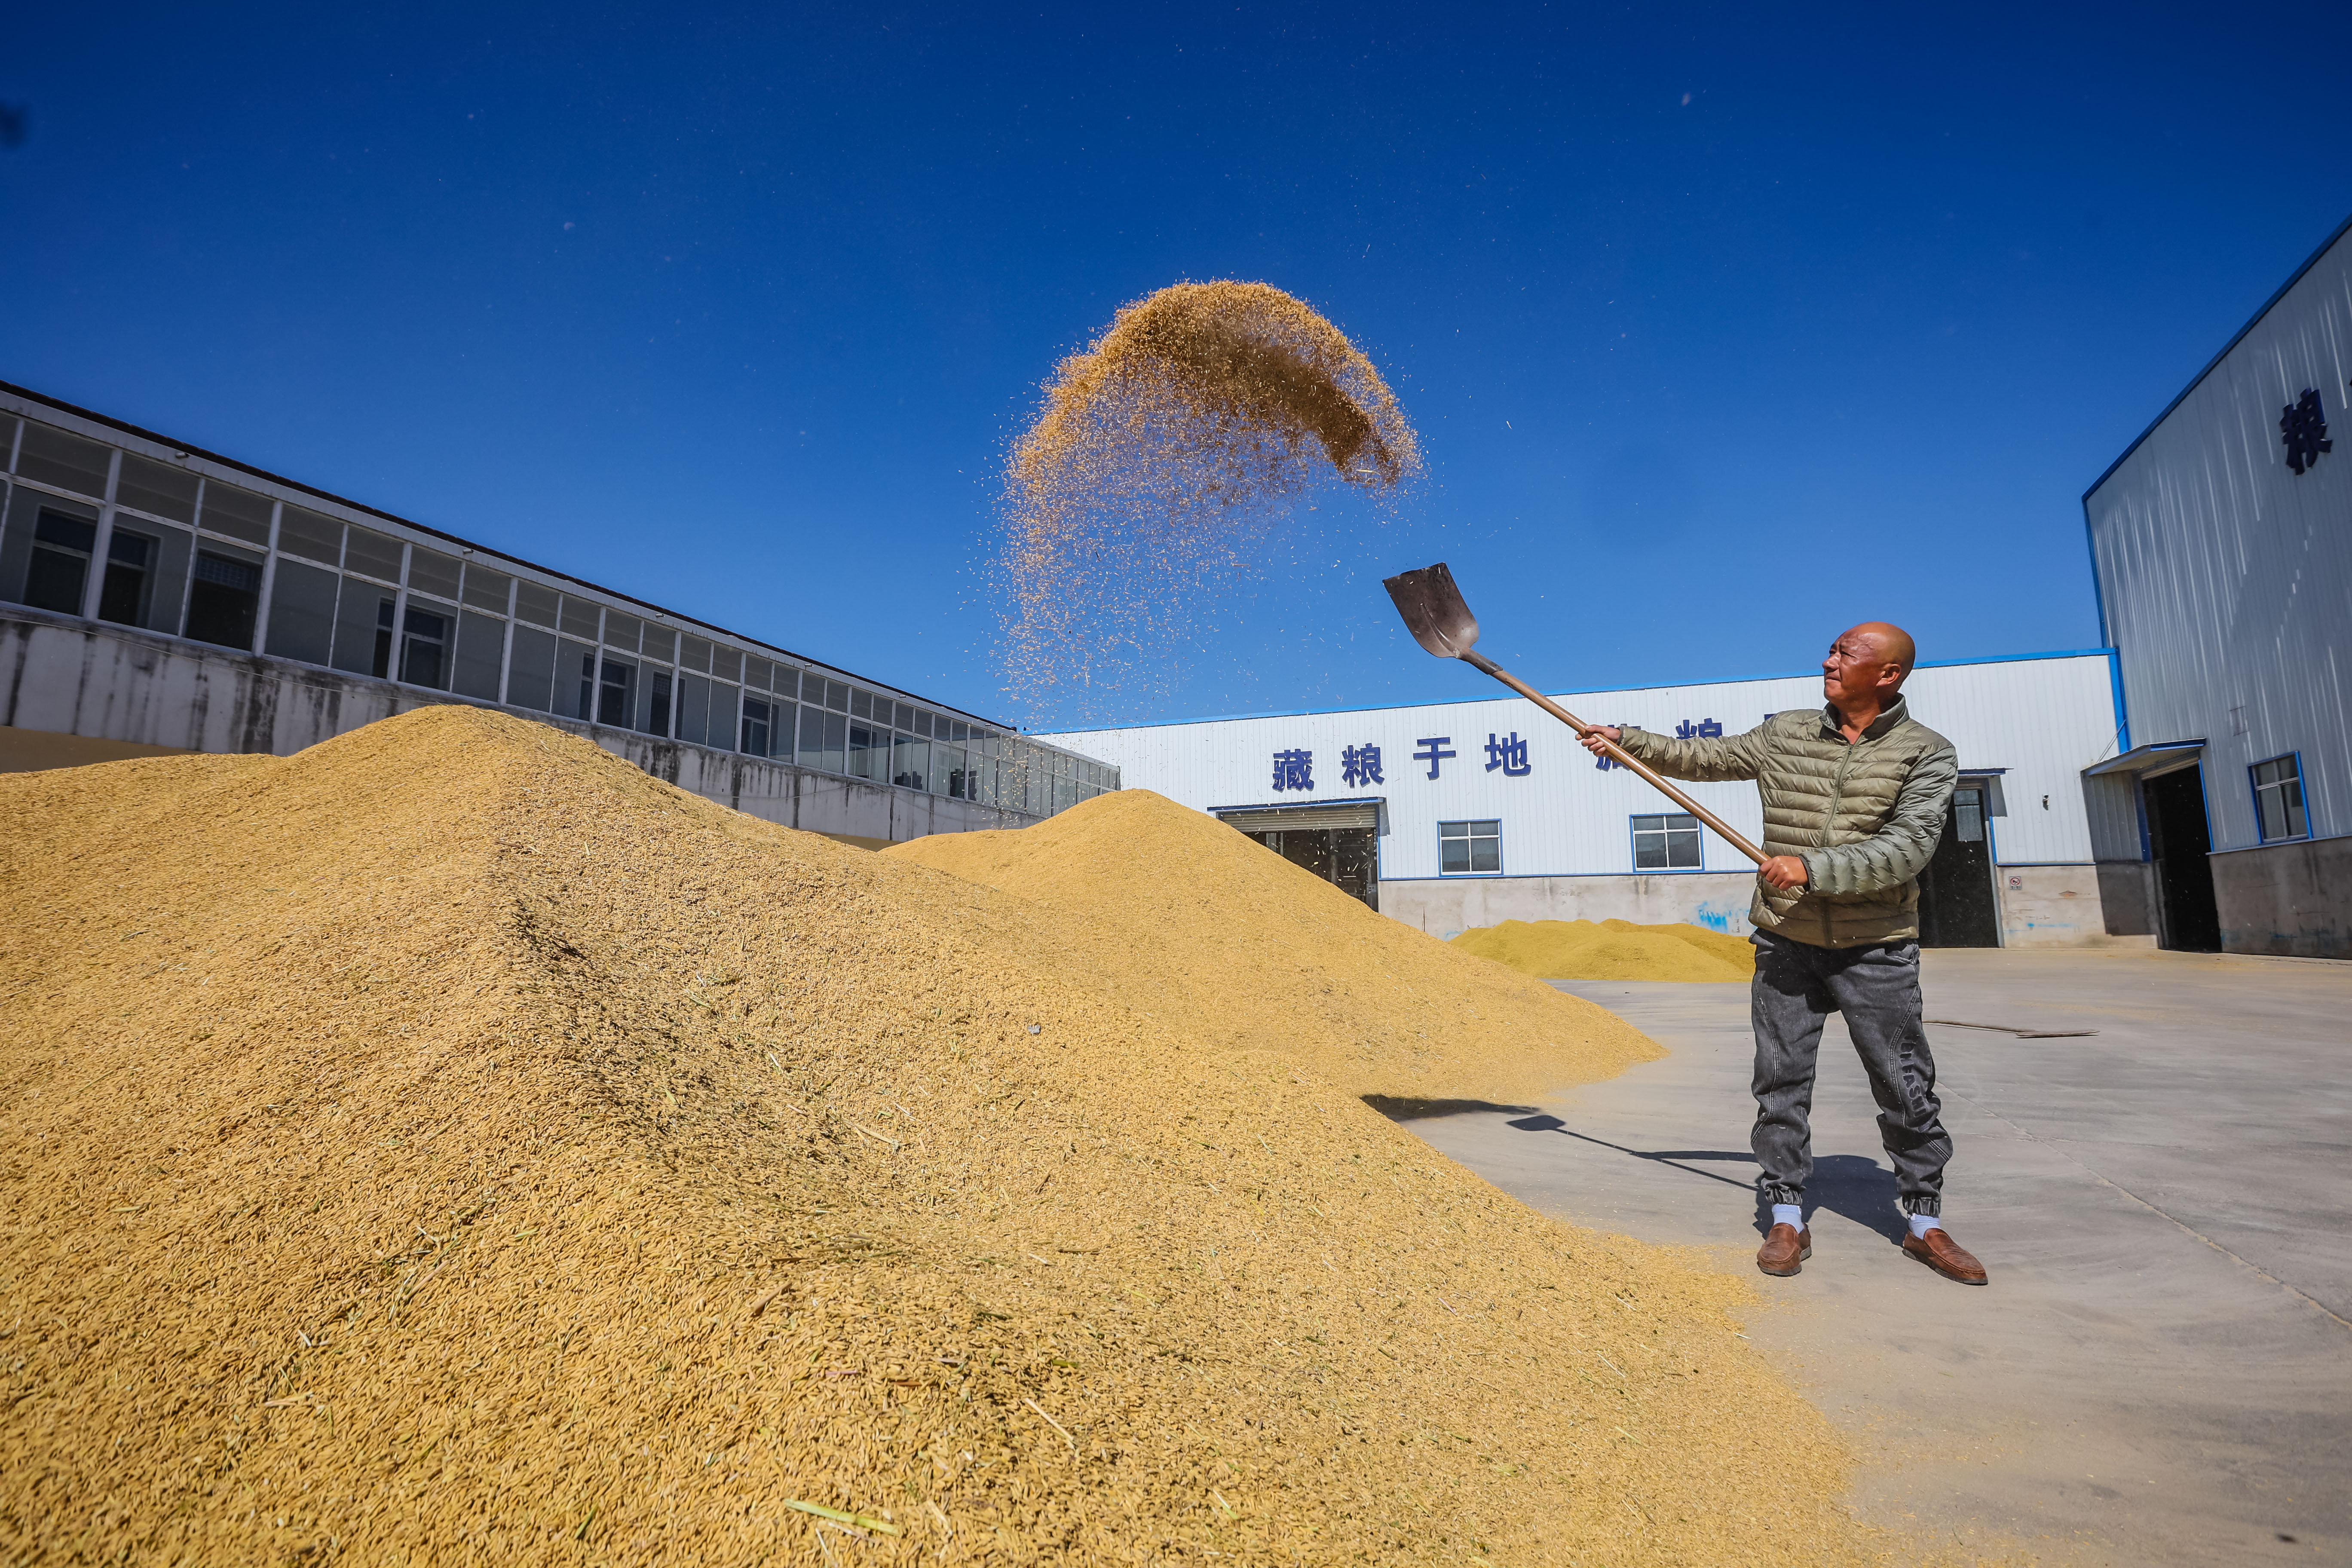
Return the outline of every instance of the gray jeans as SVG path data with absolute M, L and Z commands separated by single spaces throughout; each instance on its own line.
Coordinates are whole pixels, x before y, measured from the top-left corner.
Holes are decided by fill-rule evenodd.
M 1828 1013 L 1842 1012 L 1879 1107 L 1878 1125 L 1897 1179 L 1898 1201 L 1905 1213 L 1938 1215 L 1944 1170 L 1953 1149 L 1941 1123 L 1934 1065 L 1921 1021 L 1917 943 L 1911 941 L 1829 950 L 1759 930 L 1751 938 L 1759 961 L 1750 994 L 1755 1050 L 1753 1089 L 1759 1110 L 1750 1142 L 1762 1173 L 1759 1184 L 1768 1203 L 1800 1204 L 1812 1168 L 1809 1117 L 1820 1040 Z

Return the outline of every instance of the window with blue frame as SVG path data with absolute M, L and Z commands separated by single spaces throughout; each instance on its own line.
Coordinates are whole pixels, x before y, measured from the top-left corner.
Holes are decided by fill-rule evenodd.
M 2299 773 L 2299 755 L 2291 753 L 2255 764 L 2251 770 L 2261 839 L 2266 843 L 2308 837 L 2307 817 Z
M 1500 873 L 1499 819 L 1439 822 L 1442 875 L 1495 875 Z
M 1696 817 L 1686 814 L 1634 815 L 1631 819 L 1635 871 L 1702 869 L 1703 853 L 1699 826 Z

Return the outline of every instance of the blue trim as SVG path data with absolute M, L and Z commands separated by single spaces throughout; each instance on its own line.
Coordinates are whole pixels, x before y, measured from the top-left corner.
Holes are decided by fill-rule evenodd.
M 2118 649 L 2110 647 L 2107 650 L 2114 710 L 2117 721 L 2116 743 L 2119 754 L 2132 750 L 2126 692 Z M 2100 612 L 2103 637 L 2105 631 L 2104 605 Z
M 2275 291 L 2225 345 L 2083 494 L 2087 517 L 2087 501 L 2202 383 L 2282 300 L 2352 227 L 2352 216 L 2348 216 L 2279 289 Z
M 1024 731 L 1027 738 L 1041 740 L 1049 735 L 1076 736 L 1095 735 L 1121 731 L 1352 713 L 1374 713 L 1526 700 L 1514 696 L 1434 700 L 1422 702 L 1360 705 L 1245 712 L 1106 725 L 1089 729 Z M 1819 677 L 1818 668 L 1649 686 L 1559 689 L 1545 694 L 1553 697 L 1611 695 Z M 2084 648 L 1919 662 L 1915 668 L 1941 668 L 2014 662 L 2028 662 L 2096 657 L 2115 658 L 2116 649 L 2102 647 Z

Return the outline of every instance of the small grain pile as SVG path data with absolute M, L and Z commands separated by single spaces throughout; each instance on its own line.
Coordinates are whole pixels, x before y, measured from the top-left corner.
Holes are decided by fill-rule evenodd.
M 1332 323 L 1295 297 L 1265 284 L 1222 280 L 1173 285 L 1122 308 L 1098 341 L 1061 363 L 1034 421 L 1013 446 L 1007 460 L 999 562 L 1008 693 L 1031 716 L 1096 717 L 1111 692 L 1130 709 L 1139 697 L 1162 688 L 1209 605 L 1265 566 L 1270 543 L 1290 504 L 1327 478 L 1367 492 L 1392 492 L 1419 468 L 1417 440 L 1381 374 Z
M 1296 869 L 1254 848 L 1203 900 L 1262 914 L 1265 943 L 1229 988 L 1179 958 L 1181 921 L 1136 971 L 1046 902 L 740 816 L 649 778 L 578 739 L 499 715 L 443 706 L 373 725 L 289 759 L 189 756 L 0 778 L 7 934 L 0 945 L 0 1537 L 6 1559 L 258 1563 L 454 1561 L 867 1563 L 1676 1563 L 1863 1561 L 1871 1546 L 1836 1506 L 1844 1453 L 1833 1432 L 1733 1333 L 1745 1286 L 1648 1248 L 1549 1223 L 1447 1163 L 1357 1099 L 1391 1080 L 1482 1089 L 1464 1031 L 1538 1020 L 1559 1062 L 1604 1071 L 1639 1053 L 1595 1008 L 1493 978 L 1442 987 L 1453 954 L 1401 973 L 1412 995 L 1356 995 L 1368 978 L 1326 948 L 1284 961 Z M 1265 1005 L 1331 1020 L 1318 1041 L 1264 1039 L 1243 1016 Z
M 1538 978 L 1703 983 L 1746 982 L 1755 973 L 1754 950 L 1746 939 L 1685 923 L 1641 925 L 1613 918 L 1603 921 L 1507 921 L 1496 926 L 1467 930 L 1451 939 L 1451 945 Z
M 1564 1014 L 1551 987 L 1473 960 L 1398 922 L 1376 916 L 1350 895 L 1211 817 L 1140 789 L 1110 793 L 1027 829 L 936 835 L 883 851 L 1017 895 L 1037 906 L 1040 923 L 1106 978 L 1107 995 L 1216 1047 L 1283 1051 L 1354 1092 L 1402 1099 L 1524 1099 L 1607 1077 L 1661 1053 L 1646 1037 L 1600 1008 Z

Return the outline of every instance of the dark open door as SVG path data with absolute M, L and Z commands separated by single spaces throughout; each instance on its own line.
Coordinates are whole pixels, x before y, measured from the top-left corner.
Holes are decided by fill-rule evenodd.
M 2210 838 L 2200 766 L 2189 766 L 2141 782 L 2158 897 L 2159 940 L 2164 948 L 2199 952 L 2218 952 L 2221 946 L 2219 921 L 2210 858 Z
M 1378 907 L 1377 854 L 1374 831 L 1369 828 L 1286 829 L 1272 831 L 1246 831 L 1246 836 L 1267 847 L 1296 865 L 1336 885 L 1377 910 Z
M 1927 947 L 1998 947 L 1999 925 L 1988 817 L 1987 788 L 1982 783 L 1964 778 L 1954 791 L 1940 844 L 1919 879 L 1920 944 Z

